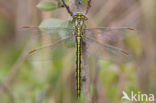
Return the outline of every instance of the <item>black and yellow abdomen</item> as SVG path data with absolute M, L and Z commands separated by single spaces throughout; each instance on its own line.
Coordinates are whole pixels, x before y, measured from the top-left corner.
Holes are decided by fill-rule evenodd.
M 77 97 L 80 97 L 81 91 L 81 56 L 82 42 L 82 37 L 80 36 L 81 37 L 76 37 L 76 49 L 77 47 L 76 52 L 76 81 L 77 89 L 76 87 L 77 91 Z

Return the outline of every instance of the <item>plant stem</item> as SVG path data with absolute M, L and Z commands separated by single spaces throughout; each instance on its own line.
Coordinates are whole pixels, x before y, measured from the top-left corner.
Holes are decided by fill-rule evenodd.
M 85 41 L 83 41 L 82 48 L 82 85 L 84 97 L 84 103 L 91 103 L 90 88 L 90 84 L 89 71 L 88 58 L 87 53 L 87 49 Z M 82 5 L 83 1 L 81 0 L 73 0 L 73 6 L 75 6 L 76 10 L 74 11 L 78 12 L 76 11 L 81 11 L 83 7 L 83 3 Z
M 84 96 L 84 103 L 91 103 L 90 89 L 90 85 L 89 70 L 88 59 L 87 52 L 87 48 L 85 43 L 83 43 L 82 48 L 82 62 L 83 60 L 82 68 L 83 66 L 82 73 L 82 84 Z

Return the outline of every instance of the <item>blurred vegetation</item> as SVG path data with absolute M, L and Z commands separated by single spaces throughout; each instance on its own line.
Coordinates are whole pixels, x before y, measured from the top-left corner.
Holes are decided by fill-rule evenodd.
M 68 51 L 61 47 L 54 49 L 50 55 L 46 50 L 46 56 L 52 56 L 54 57 L 52 61 L 31 61 L 27 59 L 27 54 L 35 42 L 27 38 L 29 36 L 24 31 L 20 32 L 17 30 L 24 25 L 38 25 L 42 22 L 41 26 L 48 25 L 53 26 L 54 21 L 63 27 L 67 25 L 65 22 L 67 22 L 69 15 L 66 10 L 62 6 L 61 0 L 50 0 L 47 2 L 44 0 L 40 2 L 40 0 L 0 0 L 0 103 L 83 103 L 83 93 L 79 101 L 76 98 L 75 83 L 75 79 L 74 75 L 75 71 L 74 66 L 75 65 L 73 55 L 74 51 L 72 51 L 70 47 Z M 131 61 L 124 63 L 118 63 L 103 59 L 91 59 L 92 56 L 89 55 L 90 76 L 91 82 L 90 89 L 93 100 L 97 103 L 132 103 L 121 99 L 123 90 L 130 95 L 131 91 L 151 94 L 151 93 L 156 95 L 156 63 L 155 65 L 156 57 L 156 29 L 155 31 L 156 23 L 156 14 L 155 9 L 156 1 L 154 0 L 106 0 L 92 0 L 92 6 L 87 16 L 89 19 L 87 23 L 90 27 L 95 27 L 110 26 L 114 27 L 129 26 L 135 26 L 137 30 L 135 33 L 127 33 L 127 35 L 120 45 L 116 45 L 124 48 L 129 51 L 133 58 Z M 141 103 L 153 103 L 151 102 L 138 102 Z M 71 1 L 65 0 L 71 5 Z M 134 34 L 134 38 L 129 37 Z M 48 42 L 40 41 L 44 44 Z M 48 17 L 49 21 L 47 23 L 46 21 Z M 50 37 L 42 38 L 43 39 L 47 39 Z M 85 4 L 88 0 L 84 0 Z M 53 19 L 52 23 L 49 22 Z

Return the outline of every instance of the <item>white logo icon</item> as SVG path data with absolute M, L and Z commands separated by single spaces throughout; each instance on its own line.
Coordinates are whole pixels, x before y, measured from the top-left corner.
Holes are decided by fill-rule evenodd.
M 121 92 L 123 93 L 123 95 L 122 99 L 126 99 L 130 101 L 130 99 L 125 91 Z

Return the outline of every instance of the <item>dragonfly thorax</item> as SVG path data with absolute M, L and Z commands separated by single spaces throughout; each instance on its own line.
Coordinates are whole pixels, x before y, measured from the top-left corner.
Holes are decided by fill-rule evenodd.
M 82 36 L 84 32 L 85 26 L 86 28 L 86 23 L 85 23 L 87 19 L 87 17 L 82 13 L 75 13 L 73 17 L 73 21 L 72 19 L 74 27 L 74 34 L 77 36 Z

